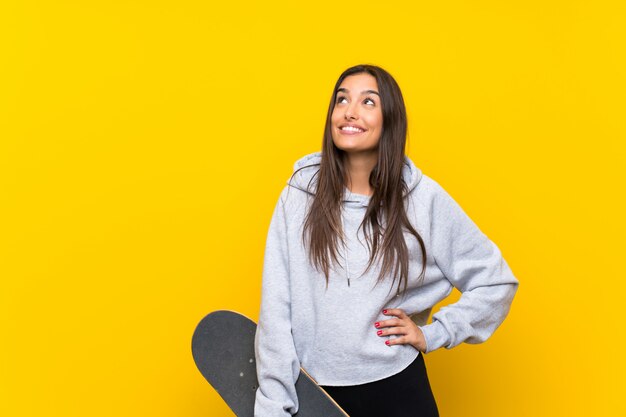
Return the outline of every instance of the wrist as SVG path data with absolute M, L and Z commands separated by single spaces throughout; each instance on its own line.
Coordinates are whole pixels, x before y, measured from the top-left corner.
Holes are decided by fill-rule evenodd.
M 426 350 L 426 346 L 425 339 L 424 335 L 422 331 L 419 327 L 417 327 L 418 333 L 418 337 L 416 341 L 412 344 L 419 352 L 424 353 Z

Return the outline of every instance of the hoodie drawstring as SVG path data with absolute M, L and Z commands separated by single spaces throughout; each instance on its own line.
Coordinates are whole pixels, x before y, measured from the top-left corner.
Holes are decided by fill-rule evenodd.
M 350 287 L 350 283 L 349 268 L 348 262 L 347 245 L 346 240 L 347 242 L 347 236 L 344 222 L 343 217 L 343 208 L 340 214 L 340 218 L 342 225 L 342 229 L 344 236 L 343 248 L 344 250 L 344 256 L 345 268 L 344 268 L 346 275 L 347 283 L 348 287 Z

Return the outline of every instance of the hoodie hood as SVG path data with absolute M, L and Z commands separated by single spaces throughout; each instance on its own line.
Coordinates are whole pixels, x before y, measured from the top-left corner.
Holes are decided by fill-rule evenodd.
M 294 165 L 294 172 L 303 168 L 295 174 L 287 184 L 312 195 L 314 195 L 317 187 L 317 174 L 321 163 L 322 151 L 308 154 L 297 160 Z M 422 173 L 420 169 L 416 167 L 410 158 L 405 155 L 403 169 L 402 173 L 403 179 L 407 186 L 407 191 L 404 196 L 410 193 L 418 185 L 422 178 Z M 343 201 L 349 203 L 354 203 L 365 207 L 369 204 L 370 196 L 352 193 L 347 187 L 344 187 L 344 196 Z

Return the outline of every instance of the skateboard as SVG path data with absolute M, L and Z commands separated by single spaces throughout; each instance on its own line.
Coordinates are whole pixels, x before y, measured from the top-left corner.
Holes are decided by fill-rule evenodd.
M 258 387 L 254 341 L 256 330 L 256 322 L 235 311 L 219 310 L 209 314 L 198 323 L 192 338 L 192 353 L 196 366 L 204 377 L 220 395 L 237 417 L 253 417 L 256 391 Z M 299 404 L 298 412 L 293 416 L 302 417 L 349 417 L 331 397 L 301 368 L 300 373 L 295 385 Z

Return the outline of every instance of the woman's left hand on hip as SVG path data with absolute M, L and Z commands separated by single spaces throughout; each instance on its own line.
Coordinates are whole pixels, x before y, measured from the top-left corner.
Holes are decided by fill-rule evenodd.
M 397 337 L 388 339 L 385 343 L 389 346 L 400 344 L 408 344 L 414 347 L 420 352 L 424 352 L 426 349 L 425 339 L 422 331 L 402 309 L 385 309 L 382 314 L 395 317 L 393 318 L 376 322 L 373 326 L 377 329 L 377 333 L 380 337 L 391 335 L 398 335 Z

